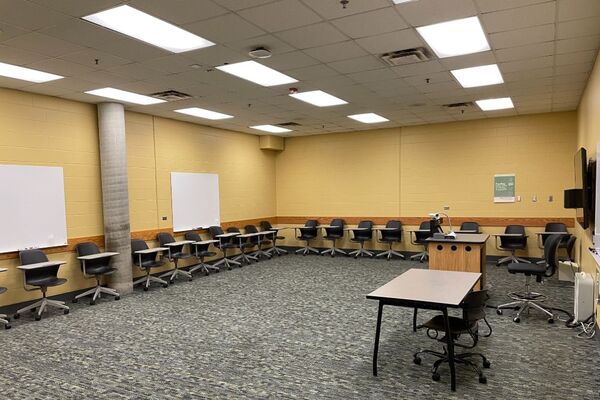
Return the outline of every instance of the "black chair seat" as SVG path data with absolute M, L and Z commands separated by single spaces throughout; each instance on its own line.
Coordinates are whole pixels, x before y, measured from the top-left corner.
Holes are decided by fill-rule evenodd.
M 323 237 L 324 239 L 331 240 L 336 240 L 342 238 L 344 236 L 343 233 L 339 234 L 335 233 L 337 234 L 329 234 Z
M 216 255 L 216 253 L 211 251 L 199 251 L 197 254 L 198 257 L 211 257 Z
M 59 278 L 52 276 L 47 276 L 43 277 L 36 277 L 28 278 L 26 282 L 28 285 L 42 287 L 58 286 L 63 284 L 68 281 L 63 278 Z
M 525 263 L 510 263 L 507 267 L 509 273 L 520 273 L 538 275 L 543 275 L 546 271 L 547 265 L 531 263 L 533 264 Z
M 380 242 L 388 243 L 392 243 L 401 242 L 401 239 L 393 238 L 382 238 L 381 237 Z
M 0 287 L 0 294 L 1 294 L 7 291 L 7 288 L 3 287 Z
M 188 253 L 182 252 L 171 252 L 171 256 L 174 260 L 175 258 L 180 259 L 186 259 L 192 257 L 192 255 Z
M 452 334 L 457 334 L 465 332 L 468 332 L 471 327 L 472 330 L 473 325 L 466 320 L 460 318 L 449 316 L 450 332 Z M 424 323 L 422 326 L 426 328 L 435 330 L 441 332 L 445 332 L 446 328 L 443 315 L 436 315 L 436 316 Z
M 311 240 L 316 238 L 316 235 L 307 235 L 303 234 L 298 237 L 297 238 L 297 239 L 302 240 Z
M 216 242 L 217 247 L 219 247 L 222 249 L 226 249 L 235 248 L 239 247 L 234 243 L 230 242 L 225 242 L 220 245 L 217 243 Z
M 113 267 L 101 265 L 99 266 L 94 266 L 86 267 L 86 273 L 92 275 L 106 275 L 111 274 L 118 269 Z
M 521 250 L 527 248 L 521 243 L 505 243 L 500 246 L 499 245 L 500 249 L 513 250 Z
M 148 261 L 142 261 L 142 265 L 139 267 L 145 269 L 149 269 L 163 266 L 164 265 L 164 261 L 146 260 Z

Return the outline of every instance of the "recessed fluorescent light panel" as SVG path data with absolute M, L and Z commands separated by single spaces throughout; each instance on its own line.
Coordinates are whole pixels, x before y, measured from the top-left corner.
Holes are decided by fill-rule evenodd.
M 113 88 L 108 87 L 89 91 L 87 91 L 85 93 L 97 96 L 103 97 L 135 104 L 146 105 L 156 104 L 166 102 L 163 100 L 159 99 L 148 96 L 138 94 Z
M 267 132 L 274 133 L 282 133 L 291 132 L 291 130 L 289 129 L 284 128 L 272 125 L 259 125 L 257 126 L 251 126 L 250 128 Z
M 489 65 L 453 70 L 451 72 L 454 76 L 464 88 L 469 88 L 500 84 L 504 82 L 501 72 L 496 64 Z
M 233 116 L 221 113 L 200 108 L 196 107 L 191 107 L 193 108 L 188 108 L 175 110 L 175 112 L 201 118 L 212 120 L 219 120 L 224 119 L 233 118 Z
M 175 53 L 181 53 L 206 47 L 213 46 L 214 43 L 155 17 L 145 13 L 127 5 L 123 5 L 108 10 L 82 17 L 85 20 L 153 45 Z
M 482 111 L 490 111 L 515 108 L 514 107 L 513 103 L 510 97 L 502 98 L 480 100 L 476 101 L 477 105 L 479 106 Z
M 470 17 L 417 28 L 417 30 L 423 38 L 436 54 L 439 58 L 443 58 L 463 55 L 481 52 L 491 50 L 483 30 L 478 17 Z
M 306 92 L 289 94 L 290 96 L 302 101 L 306 102 L 319 107 L 325 107 L 339 105 L 347 104 L 347 102 L 320 90 Z
M 377 114 L 373 113 L 363 113 L 365 114 L 361 114 L 351 115 L 347 117 L 363 123 L 370 124 L 377 123 L 388 122 L 389 120 Z
M 61 76 L 32 69 L 27 68 L 5 63 L 0 63 L 0 76 L 3 76 L 16 79 L 23 80 L 36 83 L 41 83 L 60 79 L 64 78 Z
M 393 3 L 396 4 L 401 4 L 411 2 L 418 1 L 416 0 L 393 0 Z
M 238 77 L 266 87 L 274 86 L 298 82 L 296 79 L 279 72 L 254 61 L 246 61 L 237 63 L 224 65 L 216 67 L 218 69 L 222 71 Z

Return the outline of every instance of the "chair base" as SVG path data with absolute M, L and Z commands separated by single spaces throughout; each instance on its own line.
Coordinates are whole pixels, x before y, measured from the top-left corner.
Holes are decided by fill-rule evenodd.
M 496 263 L 496 265 L 499 266 L 502 264 L 509 263 L 531 263 L 531 261 L 524 259 L 518 257 L 513 254 L 510 254 L 512 255 L 499 259 Z
M 137 280 L 133 282 L 133 286 L 135 286 L 143 283 L 144 289 L 145 292 L 149 289 L 150 283 L 154 282 L 157 283 L 161 284 L 163 287 L 167 287 L 169 283 L 168 282 L 164 280 L 149 274 L 146 275 L 146 276 Z
M 554 315 L 551 308 L 543 306 L 540 302 L 545 300 L 546 296 L 540 294 L 534 293 L 530 293 L 530 295 L 538 295 L 541 297 L 535 300 L 525 299 L 525 298 L 515 301 L 497 306 L 497 314 L 502 315 L 502 310 L 508 308 L 513 309 L 515 308 L 519 310 L 513 319 L 513 322 L 518 323 L 521 321 L 521 315 L 526 312 L 529 314 L 530 307 L 536 309 L 541 312 L 548 317 L 548 323 L 553 323 L 555 319 Z
M 237 266 L 241 267 L 242 266 L 240 262 L 234 260 L 226 257 L 224 257 L 213 265 L 213 267 L 218 267 L 223 264 L 228 270 L 232 270 L 232 266 Z
M 266 251 L 261 248 L 258 249 L 258 250 L 251 253 L 250 254 L 251 256 L 256 258 L 257 260 L 261 258 L 262 257 L 269 259 L 273 256 L 272 255 L 268 250 Z
M 341 254 L 346 255 L 348 254 L 343 250 L 336 248 L 337 247 L 332 247 L 332 248 L 325 250 L 320 253 L 322 255 L 330 255 L 331 257 L 335 257 L 336 252 L 337 253 Z
M 237 256 L 233 258 L 233 260 L 238 262 L 241 267 L 243 262 L 247 263 L 248 265 L 251 264 L 251 260 L 258 262 L 258 258 L 253 255 L 244 253 L 243 252 Z
M 14 316 L 15 319 L 19 318 L 20 314 L 24 313 L 26 311 L 37 309 L 35 320 L 40 320 L 42 315 L 46 308 L 53 307 L 63 309 L 64 313 L 67 315 L 70 309 L 63 301 L 51 300 L 45 297 L 44 296 L 41 300 L 34 303 L 18 310 L 17 311 Z
M 376 259 L 378 257 L 386 257 L 388 261 L 392 259 L 393 256 L 396 256 L 402 259 L 406 259 L 404 255 L 391 249 L 384 252 L 382 252 L 376 255 Z
M 428 260 L 429 256 L 427 251 L 424 251 L 417 254 L 410 256 L 410 260 L 414 260 L 418 259 L 420 263 Z
M 91 304 L 94 304 L 97 299 L 101 297 L 102 293 L 110 296 L 114 296 L 117 301 L 120 297 L 119 293 L 116 290 L 99 285 L 85 292 L 78 295 L 74 298 L 73 302 L 75 302 L 81 298 L 92 295 Z
M 489 360 L 481 353 L 469 352 L 467 353 L 454 354 L 454 362 L 468 366 L 476 372 L 479 378 L 479 382 L 483 384 L 487 383 L 487 379 L 482 370 L 477 363 L 470 359 L 476 357 L 482 359 L 482 364 L 483 368 L 490 368 L 491 364 Z M 445 346 L 443 353 L 430 350 L 423 350 L 414 354 L 413 359 L 414 363 L 418 365 L 421 364 L 421 359 L 420 355 L 425 354 L 429 354 L 439 359 L 433 363 L 431 371 L 432 373 L 432 378 L 435 382 L 440 380 L 440 376 L 438 372 L 439 367 L 444 363 L 450 360 Z
M 348 256 L 353 256 L 356 258 L 364 256 L 373 257 L 374 253 L 370 251 L 363 249 L 365 248 L 361 248 L 359 249 L 348 253 Z
M 209 274 L 211 270 L 217 272 L 221 271 L 219 270 L 221 269 L 216 266 L 204 263 L 204 261 L 201 261 L 200 263 L 193 266 L 188 271 L 192 274 L 198 270 L 201 269 L 207 275 Z
M 309 246 L 306 246 L 298 250 L 296 250 L 296 254 L 300 254 L 301 253 L 305 256 L 308 254 L 312 253 L 319 254 L 319 251 L 316 249 Z
M 288 251 L 278 247 L 274 246 L 266 250 L 266 253 L 270 254 L 271 256 L 275 255 L 288 254 Z
M 11 327 L 10 321 L 8 316 L 4 314 L 0 314 L 0 323 L 4 325 L 5 329 L 10 329 Z
M 173 283 L 176 277 L 180 275 L 182 275 L 187 278 L 191 281 L 193 277 L 190 271 L 186 271 L 178 268 L 179 267 L 175 267 L 174 269 L 167 272 L 159 276 L 160 278 L 169 277 L 169 283 Z

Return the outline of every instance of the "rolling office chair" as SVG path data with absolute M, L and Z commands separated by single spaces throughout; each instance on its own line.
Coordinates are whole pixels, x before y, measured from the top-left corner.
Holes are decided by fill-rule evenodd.
M 569 237 L 566 247 L 567 255 L 567 261 L 575 262 L 575 255 L 574 251 L 577 238 L 577 237 L 573 235 Z
M 246 253 L 246 250 L 255 247 L 254 243 L 250 242 L 246 239 L 243 239 L 236 237 L 233 240 L 234 246 L 239 249 L 241 253 L 233 258 L 234 261 L 238 261 L 241 267 L 243 262 L 247 263 L 248 265 L 251 264 L 251 260 L 258 262 L 258 258 L 250 254 Z M 228 233 L 241 233 L 238 227 L 230 227 L 226 229 Z
M 322 237 L 324 239 L 332 241 L 332 248 L 328 249 L 321 252 L 321 255 L 329 254 L 331 257 L 335 257 L 335 254 L 338 253 L 346 255 L 347 253 L 340 249 L 336 248 L 335 244 L 337 240 L 343 238 L 344 234 L 344 227 L 345 223 L 343 219 L 333 219 L 330 224 L 330 227 L 325 227 L 326 235 Z
M 431 338 L 446 343 L 446 335 L 450 335 L 455 347 L 460 347 L 468 349 L 473 349 L 477 344 L 480 337 L 489 337 L 492 333 L 492 329 L 485 317 L 485 313 L 486 301 L 490 298 L 486 290 L 482 290 L 468 293 L 460 307 L 463 309 L 463 318 L 449 316 L 450 328 L 450 332 L 446 332 L 445 321 L 443 315 L 437 315 L 420 326 L 427 329 L 427 335 Z M 490 368 L 491 363 L 482 353 L 468 352 L 464 353 L 454 354 L 454 363 L 463 364 L 470 367 L 478 373 L 480 383 L 487 384 L 487 379 L 478 364 L 470 359 L 476 357 L 482 359 L 483 368 Z M 449 361 L 447 349 L 444 343 L 443 352 L 428 350 L 421 350 L 414 354 L 413 359 L 415 364 L 420 365 L 422 361 L 421 355 L 428 354 L 438 358 L 434 363 L 432 367 L 432 379 L 439 382 L 440 378 L 438 371 L 441 364 Z M 466 345 L 457 341 L 462 334 L 467 334 L 470 336 L 472 343 Z M 480 335 L 478 325 L 482 319 L 487 326 L 488 332 L 484 335 Z M 438 339 L 439 332 L 445 333 L 444 337 Z
M 164 265 L 164 261 L 156 258 L 159 252 L 154 252 L 143 254 L 136 254 L 137 251 L 150 250 L 145 240 L 135 239 L 131 241 L 131 247 L 133 262 L 136 265 L 142 270 L 146 272 L 146 276 L 133 282 L 133 286 L 140 284 L 144 284 L 143 290 L 148 292 L 151 281 L 161 284 L 165 289 L 170 284 L 166 281 L 152 275 L 150 270 L 160 267 Z
M 4 325 L 5 329 L 9 329 L 11 328 L 10 319 L 6 314 L 0 314 L 0 323 Z M 1 294 L 7 291 L 7 288 L 3 287 L 0 287 L 0 294 Z M 8 270 L 5 268 L 0 268 L 0 272 L 5 272 Z
M 273 255 L 268 252 L 263 250 L 263 246 L 268 246 L 273 242 L 266 238 L 264 234 L 260 236 L 256 236 L 250 237 L 248 241 L 251 246 L 249 247 L 257 247 L 257 250 L 250 254 L 258 259 L 259 259 L 263 256 L 270 259 Z M 257 233 L 259 232 L 256 226 L 252 224 L 247 224 L 244 228 L 245 233 Z
M 430 231 L 430 221 L 429 220 L 421 222 L 418 231 L 411 231 L 411 233 L 414 233 L 414 239 L 411 234 L 411 243 L 414 245 L 420 245 L 424 247 L 424 251 L 414 255 L 410 256 L 410 260 L 414 260 L 417 259 L 421 262 L 428 260 L 429 255 L 427 250 L 428 244 L 427 239 L 431 236 Z M 437 227 L 438 232 L 443 232 L 441 226 Z
M 462 223 L 460 227 L 460 231 L 462 231 L 462 233 L 471 233 L 476 234 L 480 233 L 480 225 L 476 222 L 468 221 L 466 221 Z
M 307 242 L 303 248 L 296 250 L 297 254 L 301 253 L 305 256 L 311 252 L 319 254 L 318 250 L 309 246 L 309 242 L 317 237 L 318 233 L 318 220 L 307 220 L 304 227 L 300 227 L 296 228 L 300 234 L 296 239 Z
M 513 320 L 515 323 L 519 323 L 521 315 L 532 307 L 544 313 L 548 318 L 548 323 L 554 323 L 554 316 L 552 308 L 539 304 L 547 299 L 546 295 L 531 291 L 530 284 L 530 280 L 531 276 L 535 276 L 537 282 L 541 283 L 544 278 L 550 277 L 554 274 L 557 267 L 557 254 L 559 245 L 562 239 L 562 235 L 551 235 L 546 241 L 544 249 L 544 265 L 528 263 L 512 263 L 508 264 L 508 272 L 512 274 L 521 273 L 525 275 L 526 279 L 524 292 L 512 292 L 507 295 L 515 301 L 497 306 L 497 312 L 500 316 L 504 308 L 517 308 L 519 310 Z
M 559 249 L 562 248 L 566 249 L 568 244 L 569 236 L 567 228 L 564 223 L 556 222 L 550 222 L 545 225 L 544 232 L 552 232 L 565 233 L 568 235 L 561 235 L 561 240 L 559 244 Z M 548 237 L 554 236 L 554 234 L 539 234 L 538 237 L 538 247 L 543 250 Z M 541 260 L 536 263 L 538 264 L 545 265 L 545 260 Z
M 224 232 L 220 226 L 213 226 L 209 227 L 210 238 L 220 241 L 214 245 L 223 253 L 223 258 L 214 264 L 213 266 L 217 267 L 224 264 L 228 270 L 232 270 L 232 265 L 241 266 L 241 263 L 232 259 L 228 258 L 227 254 L 227 250 L 237 248 L 233 240 L 235 240 L 235 237 L 221 238 L 217 236 L 224 234 Z
M 84 277 L 89 278 L 91 274 L 96 280 L 96 286 L 93 288 L 78 295 L 73 299 L 73 303 L 77 303 L 80 298 L 93 295 L 89 305 L 94 305 L 97 299 L 101 297 L 102 294 L 106 294 L 114 297 L 115 300 L 120 300 L 120 295 L 115 289 L 101 286 L 101 278 L 111 274 L 118 269 L 110 266 L 110 261 L 114 254 L 104 256 L 88 260 L 80 260 L 80 262 Z M 80 243 L 76 245 L 76 250 L 78 257 L 85 256 L 90 256 L 100 254 L 100 250 L 96 244 L 92 242 L 87 242 L 85 243 Z
M 269 249 L 266 251 L 269 253 L 273 253 L 279 255 L 283 254 L 287 254 L 289 253 L 285 250 L 276 246 L 276 241 L 285 239 L 285 237 L 283 236 L 279 236 L 278 233 L 279 229 L 275 228 L 273 228 L 270 222 L 265 220 L 260 222 L 260 226 L 262 231 L 274 231 L 276 232 L 274 236 L 272 238 L 273 242 L 273 246 Z
M 498 266 L 505 263 L 531 263 L 528 260 L 517 257 L 515 252 L 518 250 L 523 250 L 527 248 L 527 237 L 524 226 L 520 225 L 507 225 L 504 234 L 511 235 L 520 235 L 518 236 L 501 236 L 503 235 L 496 236 L 496 249 L 502 251 L 510 251 L 511 255 L 498 260 L 496 264 Z M 500 243 L 498 243 L 498 238 L 500 239 Z
M 168 258 L 174 265 L 174 269 L 161 275 L 160 278 L 169 277 L 169 282 L 173 283 L 174 279 L 179 275 L 187 277 L 189 282 L 193 279 L 192 274 L 190 271 L 179 269 L 178 264 L 179 260 L 191 258 L 192 255 L 183 251 L 185 245 L 169 246 L 168 244 L 176 242 L 175 238 L 170 233 L 164 232 L 157 233 L 157 239 L 161 247 L 169 248 L 167 254 Z
M 63 301 L 51 300 L 46 297 L 48 287 L 58 286 L 68 282 L 63 278 L 58 278 L 58 272 L 60 265 L 51 265 L 53 266 L 44 267 L 28 270 L 24 270 L 24 289 L 27 291 L 40 290 L 42 293 L 42 300 L 20 309 L 14 314 L 14 318 L 18 319 L 21 313 L 29 310 L 33 311 L 38 310 L 35 320 L 37 321 L 41 320 L 42 314 L 47 307 L 54 307 L 62 309 L 64 314 L 69 314 L 69 308 Z M 49 261 L 46 255 L 39 249 L 32 249 L 28 250 L 23 250 L 19 252 L 21 264 L 25 266 L 27 265 L 41 263 Z
M 375 256 L 378 257 L 386 256 L 388 261 L 394 256 L 400 257 L 402 260 L 406 257 L 402 254 L 393 250 L 393 243 L 400 243 L 402 238 L 402 225 L 400 221 L 395 220 L 391 220 L 386 223 L 386 227 L 394 230 L 381 230 L 381 237 L 378 241 L 381 243 L 385 243 L 389 244 L 389 250 L 380 253 Z
M 353 238 L 351 238 L 351 241 L 360 244 L 360 249 L 351 252 L 347 255 L 357 258 L 364 255 L 371 257 L 373 256 L 373 252 L 364 249 L 364 242 L 372 240 L 373 228 L 373 222 L 368 220 L 364 220 L 359 222 L 357 229 L 350 229 L 353 233 Z
M 214 270 L 216 272 L 220 272 L 220 269 L 218 267 L 208 264 L 204 262 L 205 257 L 211 257 L 216 255 L 216 253 L 208 250 L 211 243 L 199 244 L 196 243 L 191 245 L 194 249 L 193 255 L 200 261 L 200 263 L 191 267 L 188 272 L 193 273 L 199 269 L 201 269 L 209 276 L 210 270 Z M 202 242 L 202 239 L 198 233 L 192 232 L 188 232 L 184 235 L 186 240 L 191 240 L 195 242 Z

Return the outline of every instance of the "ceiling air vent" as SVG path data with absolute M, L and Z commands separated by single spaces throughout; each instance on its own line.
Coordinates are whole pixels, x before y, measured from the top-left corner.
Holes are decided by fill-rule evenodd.
M 168 91 L 159 92 L 151 94 L 150 96 L 159 99 L 169 102 L 187 99 L 191 98 L 191 96 L 187 94 L 178 91 L 172 90 L 166 90 Z
M 449 108 L 465 108 L 474 106 L 474 103 L 472 102 L 460 102 L 458 103 L 452 103 L 443 105 L 444 107 Z
M 294 122 L 287 122 L 283 123 L 277 124 L 277 126 L 284 127 L 289 127 L 302 126 L 298 123 Z
M 387 64 L 391 66 L 398 66 L 410 64 L 430 60 L 431 56 L 428 50 L 422 47 L 417 47 L 419 48 L 415 48 L 391 52 L 381 55 L 381 59 Z

